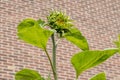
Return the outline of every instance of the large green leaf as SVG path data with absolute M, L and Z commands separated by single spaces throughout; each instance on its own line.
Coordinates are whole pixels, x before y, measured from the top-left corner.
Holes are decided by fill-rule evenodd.
M 109 49 L 107 50 L 99 51 L 101 50 L 90 51 L 86 51 L 80 52 L 76 54 L 71 58 L 71 62 L 74 67 L 76 71 L 76 77 L 78 78 L 79 75 L 84 71 L 99 64 L 103 62 L 118 51 L 117 49 Z
M 103 72 L 101 73 L 100 73 L 90 79 L 91 80 L 106 80 L 106 76 L 104 72 Z
M 26 42 L 38 47 L 44 49 L 46 49 L 47 42 L 49 38 L 52 34 L 53 32 L 52 31 L 41 28 L 38 22 L 39 21 L 36 21 L 32 19 L 26 19 L 22 21 L 18 26 L 18 35 L 20 39 L 25 41 Z
M 41 76 L 37 71 L 28 69 L 24 69 L 20 71 L 15 74 L 15 80 L 43 80 Z
M 65 38 L 69 41 L 74 44 L 78 47 L 83 50 L 89 50 L 89 46 L 87 40 L 86 39 L 77 28 L 71 28 L 70 30 L 69 28 L 69 33 L 65 34 Z

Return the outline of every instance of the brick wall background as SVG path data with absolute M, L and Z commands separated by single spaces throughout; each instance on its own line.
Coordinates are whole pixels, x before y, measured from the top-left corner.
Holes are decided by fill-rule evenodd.
M 25 43 L 24 42 L 17 39 L 16 32 L 16 28 L 18 23 L 25 18 L 31 17 L 35 19 L 40 19 L 38 18 L 47 19 L 44 17 L 46 17 L 51 9 L 60 10 L 61 10 L 67 13 L 74 20 L 75 20 L 74 24 L 77 26 L 88 40 L 91 49 L 102 49 L 112 47 L 114 47 L 113 41 L 118 38 L 117 37 L 117 36 L 120 32 L 120 0 L 0 0 L 0 80 L 14 80 L 14 73 L 19 70 L 23 68 L 30 68 L 36 70 L 38 70 L 41 74 L 41 75 L 46 77 L 50 71 L 49 62 L 48 63 L 47 58 L 44 53 L 44 52 L 37 48 Z M 75 75 L 74 70 L 70 63 L 70 59 L 71 57 L 74 53 L 79 51 L 79 49 L 66 41 L 67 40 L 62 40 L 58 46 L 59 46 L 58 50 L 57 57 L 58 74 L 59 80 L 74 80 Z M 110 80 L 120 80 L 119 75 L 120 77 L 120 55 L 116 54 L 105 62 L 97 67 L 91 69 L 86 71 L 80 76 L 81 80 L 86 80 L 95 74 L 99 72 L 105 71 L 107 75 L 107 79 Z M 51 46 L 49 42 L 48 50 L 51 52 Z

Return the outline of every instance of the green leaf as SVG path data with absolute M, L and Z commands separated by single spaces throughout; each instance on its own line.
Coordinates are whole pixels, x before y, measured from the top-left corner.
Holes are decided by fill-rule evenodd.
M 118 40 L 114 42 L 119 50 L 119 54 L 120 52 L 120 34 L 118 37 Z
M 99 64 L 103 62 L 110 57 L 115 54 L 118 50 L 116 49 L 109 49 L 107 50 L 99 51 L 101 50 L 90 51 L 86 51 L 80 52 L 76 54 L 71 58 L 71 62 L 74 67 L 76 71 L 76 77 L 78 78 L 79 75 L 84 71 Z
M 49 30 L 44 29 L 40 27 L 38 22 L 32 19 L 26 19 L 24 20 L 19 24 L 17 30 L 18 28 L 18 33 L 19 39 L 24 40 L 26 42 L 38 47 L 44 49 L 45 51 L 47 43 L 47 42 L 49 38 L 52 34 L 53 32 Z
M 104 72 L 98 74 L 97 75 L 90 79 L 91 80 L 106 80 L 106 76 Z
M 87 40 L 86 39 L 77 28 L 72 28 L 68 31 L 71 31 L 69 33 L 65 34 L 65 38 L 69 41 L 74 44 L 78 47 L 83 50 L 89 50 L 89 46 Z
M 15 76 L 15 80 L 43 80 L 41 76 L 37 71 L 28 69 L 22 69 L 22 70 L 16 73 Z
M 45 80 L 52 80 L 51 77 L 50 72 Z
M 41 80 L 46 80 L 46 79 L 42 77 Z
M 46 22 L 41 19 L 37 20 L 37 21 L 41 27 L 43 27 L 47 25 L 48 24 L 44 23 Z

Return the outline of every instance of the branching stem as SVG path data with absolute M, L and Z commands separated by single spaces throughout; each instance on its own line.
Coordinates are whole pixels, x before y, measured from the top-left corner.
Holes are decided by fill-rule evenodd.
M 51 60 L 49 55 L 46 49 L 45 48 L 45 52 L 47 56 L 51 66 L 54 77 L 55 78 L 56 73 Z

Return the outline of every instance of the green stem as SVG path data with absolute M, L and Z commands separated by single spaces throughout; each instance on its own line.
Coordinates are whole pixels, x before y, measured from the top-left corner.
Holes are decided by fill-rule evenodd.
M 57 76 L 56 63 L 56 50 L 57 46 L 55 41 L 54 34 L 51 36 L 52 40 L 53 47 L 52 54 L 52 60 L 54 69 L 56 74 L 55 75 L 55 80 L 57 80 Z
M 56 77 L 56 75 L 55 77 L 56 73 L 51 60 L 49 55 L 46 49 L 45 48 L 45 52 L 47 56 L 51 66 L 54 77 L 55 79 Z
M 74 79 L 77 80 L 78 80 L 78 78 Z

